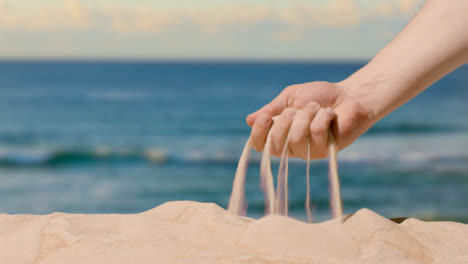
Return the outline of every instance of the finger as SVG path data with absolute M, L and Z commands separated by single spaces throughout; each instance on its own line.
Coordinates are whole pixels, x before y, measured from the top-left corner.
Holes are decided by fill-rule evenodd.
M 328 156 L 327 145 L 328 147 L 328 132 L 330 125 L 331 121 L 335 118 L 335 113 L 331 107 L 325 109 L 321 108 L 316 115 L 310 125 L 311 159 L 315 159 L 324 158 Z
M 259 115 L 263 114 L 267 115 L 271 117 L 278 115 L 286 108 L 288 107 L 288 100 L 290 92 L 289 93 L 290 89 L 285 88 L 277 97 L 257 111 L 247 116 L 246 120 L 248 125 L 252 127 L 254 124 Z
M 294 108 L 286 108 L 275 120 L 271 129 L 272 139 L 272 146 L 271 151 L 272 155 L 279 156 L 281 155 L 284 146 L 292 123 L 293 122 L 296 111 Z
M 250 138 L 252 147 L 257 151 L 259 152 L 263 151 L 268 131 L 270 130 L 272 123 L 272 118 L 269 116 L 264 114 L 260 114 L 257 118 L 252 128 L 251 134 Z
M 290 154 L 293 157 L 300 157 L 306 159 L 307 157 L 307 151 L 309 132 L 309 128 L 312 121 L 317 113 L 320 109 L 320 105 L 315 102 L 311 102 L 302 109 L 297 112 L 295 116 L 294 120 L 291 126 L 290 133 L 289 143 L 288 144 L 291 151 Z
M 257 110 L 257 111 L 253 113 L 248 115 L 246 119 L 247 124 L 251 127 L 253 127 L 254 124 L 256 120 L 258 115 L 259 115 L 260 110 Z

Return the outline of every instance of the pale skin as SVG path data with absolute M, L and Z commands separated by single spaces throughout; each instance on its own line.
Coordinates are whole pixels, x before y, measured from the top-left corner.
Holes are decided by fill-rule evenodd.
M 247 117 L 247 124 L 252 127 L 251 136 L 251 143 L 255 150 L 263 151 L 267 134 L 271 128 L 272 138 L 271 155 L 280 156 L 289 132 L 290 138 L 288 145 L 290 156 L 294 157 L 307 158 L 307 141 L 311 144 L 311 160 L 328 157 L 328 132 L 330 128 L 340 150 L 348 146 L 379 120 L 414 97 L 436 81 L 468 61 L 468 0 L 428 0 L 408 25 L 383 49 L 365 66 L 344 80 L 338 83 L 320 82 L 312 82 L 288 86 L 271 102 Z

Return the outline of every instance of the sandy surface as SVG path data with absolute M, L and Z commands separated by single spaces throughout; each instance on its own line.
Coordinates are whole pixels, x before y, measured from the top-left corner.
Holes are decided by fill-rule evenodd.
M 209 204 L 184 201 L 182 202 L 170 202 L 140 214 L 120 215 L 116 214 L 90 215 L 56 213 L 42 216 L 24 215 L 0 215 L 0 263 L 185 263 L 448 263 L 468 263 L 468 225 L 451 222 L 425 222 L 414 219 L 408 219 L 401 224 L 397 224 L 380 216 L 369 210 L 363 209 L 355 213 L 342 224 L 335 220 L 314 224 L 309 224 L 281 216 L 272 215 L 258 220 L 236 216 L 214 204 Z

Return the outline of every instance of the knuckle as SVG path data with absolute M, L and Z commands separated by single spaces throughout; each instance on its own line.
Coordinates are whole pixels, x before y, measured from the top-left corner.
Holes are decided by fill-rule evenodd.
M 284 89 L 285 92 L 290 92 L 295 89 L 296 89 L 297 85 L 298 84 L 292 84 L 294 85 L 289 85 L 286 87 Z
M 290 130 L 291 124 L 287 119 L 281 118 L 282 119 L 278 119 L 278 121 L 274 123 L 274 124 L 272 127 L 272 134 L 274 131 L 274 134 L 279 134 L 283 135 L 287 133 Z
M 302 110 L 298 110 L 295 115 L 295 120 L 294 122 L 300 123 L 309 121 L 310 123 L 310 118 L 312 113 L 310 112 L 312 111 Z
M 264 105 L 260 110 L 265 113 L 265 112 L 269 112 L 271 111 L 273 107 L 272 107 L 271 103 Z
M 310 111 L 316 112 L 317 111 L 321 108 L 321 106 L 318 102 L 312 101 L 313 102 L 309 102 L 305 107 L 305 109 L 306 109 Z
M 282 113 L 282 115 L 288 118 L 294 117 L 296 113 L 297 112 L 295 108 L 289 107 L 285 109 L 284 109 Z
M 331 120 L 335 117 L 335 113 L 334 110 L 330 109 L 326 111 L 327 119 L 327 120 Z
M 275 127 L 274 132 L 275 130 L 277 134 L 285 134 L 289 131 L 290 127 L 290 124 L 286 122 L 279 122 L 275 125 L 274 129 Z

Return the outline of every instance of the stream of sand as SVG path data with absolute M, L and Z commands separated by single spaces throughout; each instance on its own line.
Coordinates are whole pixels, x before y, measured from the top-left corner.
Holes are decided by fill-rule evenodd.
M 271 159 L 270 155 L 271 145 L 271 134 L 269 131 L 266 141 L 264 150 L 262 156 L 260 170 L 260 185 L 265 197 L 265 215 L 272 214 L 288 216 L 288 147 L 289 135 L 288 135 L 281 157 L 277 177 L 276 192 L 275 192 L 273 175 L 271 169 Z M 234 180 L 231 196 L 229 203 L 228 210 L 233 213 L 239 215 L 245 215 L 247 210 L 244 194 L 247 167 L 251 150 L 250 137 L 245 146 L 239 161 Z M 330 205 L 332 216 L 342 218 L 342 204 L 340 192 L 337 161 L 337 149 L 336 142 L 330 130 L 329 132 L 328 148 L 329 150 L 329 181 Z M 310 184 L 309 175 L 310 159 L 306 160 L 306 179 L 307 189 L 305 207 L 309 222 L 312 222 L 312 214 L 310 206 Z M 310 155 L 310 142 L 308 148 L 308 158 Z

